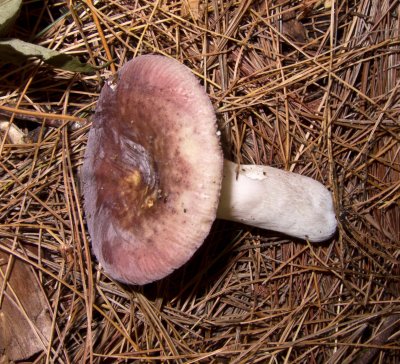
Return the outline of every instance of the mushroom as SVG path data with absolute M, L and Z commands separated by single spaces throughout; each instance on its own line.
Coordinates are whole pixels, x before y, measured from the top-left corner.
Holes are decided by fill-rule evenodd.
M 329 239 L 335 232 L 336 222 L 331 195 L 323 185 L 311 178 L 265 166 L 241 165 L 223 160 L 218 134 L 214 109 L 206 93 L 189 69 L 175 60 L 156 55 L 144 55 L 127 62 L 115 77 L 104 85 L 97 105 L 93 124 L 90 130 L 82 171 L 84 206 L 94 254 L 110 277 L 125 283 L 142 285 L 165 277 L 188 261 L 206 238 L 216 217 L 236 221 L 266 229 L 271 229 L 314 242 Z

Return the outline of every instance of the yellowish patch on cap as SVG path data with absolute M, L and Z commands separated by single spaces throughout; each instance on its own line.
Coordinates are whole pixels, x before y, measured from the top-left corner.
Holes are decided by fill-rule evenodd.
M 155 201 L 153 197 L 152 196 L 148 196 L 145 201 L 143 206 L 141 207 L 144 208 L 150 208 L 154 206 Z
M 139 186 L 139 183 L 140 185 L 142 179 L 141 174 L 139 170 L 135 169 L 129 174 L 125 177 L 125 182 L 129 185 L 131 185 L 135 187 Z

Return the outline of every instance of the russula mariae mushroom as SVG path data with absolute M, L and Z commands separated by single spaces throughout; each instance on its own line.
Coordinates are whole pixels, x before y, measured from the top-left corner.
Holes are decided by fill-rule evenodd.
M 108 274 L 119 281 L 132 284 L 144 284 L 163 278 L 188 261 L 207 236 L 216 216 L 284 233 L 312 241 L 322 241 L 332 236 L 337 226 L 330 193 L 322 184 L 307 177 L 263 166 L 241 165 L 238 171 L 236 164 L 223 160 L 218 136 L 214 109 L 206 93 L 189 69 L 175 60 L 155 55 L 139 56 L 126 63 L 115 78 L 105 84 L 101 92 L 89 137 L 82 170 L 84 205 L 94 253 Z

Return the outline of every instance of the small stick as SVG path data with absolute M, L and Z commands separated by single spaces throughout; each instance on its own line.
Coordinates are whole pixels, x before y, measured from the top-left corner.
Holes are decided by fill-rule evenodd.
M 15 118 L 26 121 L 39 123 L 42 122 L 38 119 L 43 119 L 46 126 L 55 128 L 64 126 L 67 123 L 72 121 L 71 126 L 75 129 L 85 126 L 87 124 L 88 120 L 84 118 L 81 118 L 68 115 L 64 115 L 45 113 L 29 110 L 12 108 L 4 105 L 0 105 L 0 115 L 10 118 L 15 114 Z

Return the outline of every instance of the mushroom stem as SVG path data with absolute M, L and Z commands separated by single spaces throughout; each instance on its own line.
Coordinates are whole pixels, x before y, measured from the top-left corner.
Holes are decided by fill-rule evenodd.
M 326 187 L 312 178 L 266 166 L 256 165 L 238 165 L 225 159 L 221 195 L 217 214 L 217 218 L 238 222 L 265 229 L 272 230 L 313 242 L 319 242 L 329 239 L 335 232 L 337 224 L 333 207 L 332 196 Z

